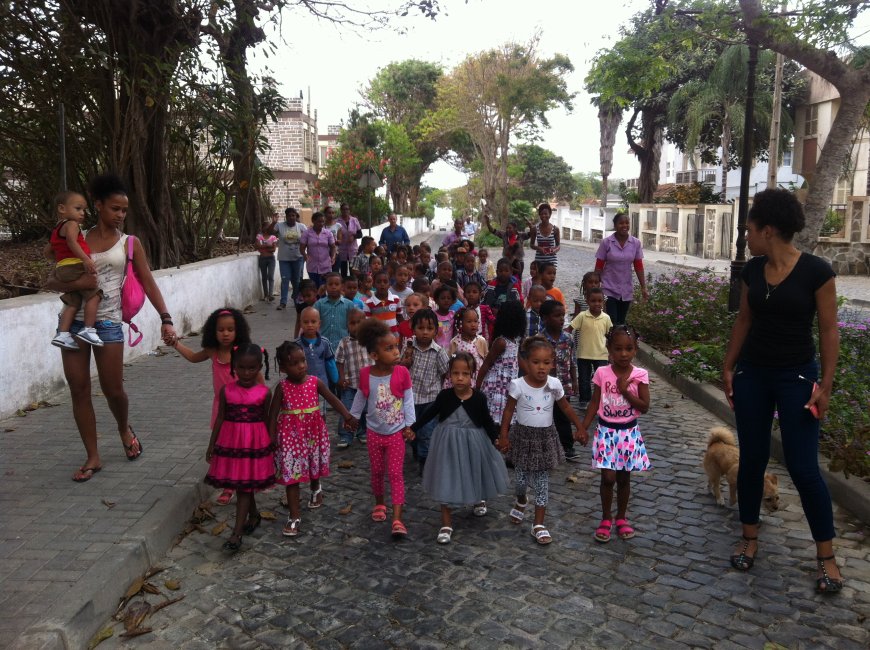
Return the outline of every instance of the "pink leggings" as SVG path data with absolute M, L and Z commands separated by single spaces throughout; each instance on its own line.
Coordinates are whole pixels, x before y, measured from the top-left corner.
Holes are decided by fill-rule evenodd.
M 393 434 L 385 435 L 369 430 L 367 432 L 367 445 L 370 462 L 371 480 L 371 488 L 375 497 L 383 497 L 385 493 L 384 477 L 386 472 L 391 486 L 392 504 L 397 505 L 403 505 L 405 493 L 404 487 L 403 468 L 405 449 L 405 444 L 401 430 Z

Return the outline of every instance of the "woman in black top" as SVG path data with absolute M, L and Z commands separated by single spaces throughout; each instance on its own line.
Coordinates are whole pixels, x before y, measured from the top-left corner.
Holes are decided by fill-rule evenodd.
M 834 272 L 826 261 L 798 250 L 791 243 L 794 234 L 804 228 L 804 213 L 795 196 L 786 190 L 774 189 L 757 193 L 748 216 L 746 239 L 754 258 L 744 266 L 740 309 L 732 331 L 723 369 L 724 390 L 735 412 L 740 448 L 738 499 L 743 538 L 731 560 L 732 567 L 744 571 L 751 569 L 758 551 L 757 535 L 764 472 L 769 459 L 771 428 L 775 410 L 778 414 L 786 466 L 800 496 L 802 505 L 817 547 L 818 576 L 815 589 L 822 594 L 841 591 L 843 582 L 833 554 L 832 540 L 835 535 L 830 495 L 817 465 L 819 421 L 828 409 L 839 348 Z M 821 366 L 820 380 L 812 334 L 812 323 L 818 313 Z

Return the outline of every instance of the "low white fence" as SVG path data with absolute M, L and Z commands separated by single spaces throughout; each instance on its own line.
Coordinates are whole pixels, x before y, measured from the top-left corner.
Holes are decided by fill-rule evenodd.
M 9 416 L 30 403 L 48 398 L 65 387 L 60 350 L 49 343 L 56 330 L 60 302 L 58 294 L 43 293 L 0 301 L 0 328 L 5 342 L 0 349 L 0 418 Z M 238 256 L 229 256 L 158 271 L 154 274 L 179 333 L 191 331 L 200 327 L 210 313 L 220 306 L 242 308 L 259 300 L 261 292 L 256 253 L 245 253 Z M 147 300 L 145 305 L 134 321 L 144 334 L 142 342 L 133 349 L 125 345 L 125 361 L 147 354 L 160 345 L 160 318 Z
M 672 204 L 630 204 L 628 211 L 631 223 L 631 234 L 641 240 L 644 249 L 668 253 L 694 256 L 709 259 L 733 259 L 735 252 L 735 223 L 733 219 L 734 206 L 729 204 L 676 205 Z
M 559 205 L 551 217 L 551 221 L 559 228 L 562 239 L 592 242 L 599 242 L 608 234 L 613 231 L 612 220 L 618 210 L 618 206 L 609 206 L 603 209 L 597 205 L 582 206 L 579 210 L 570 209 L 568 205 Z
M 430 229 L 425 218 L 412 218 L 399 216 L 398 224 L 405 228 L 410 238 L 429 231 Z M 384 229 L 388 228 L 389 222 L 384 222 L 372 227 L 371 234 L 368 228 L 363 227 L 363 234 L 367 236 L 372 236 L 377 243 Z M 360 219 L 362 225 L 365 226 L 364 219 Z

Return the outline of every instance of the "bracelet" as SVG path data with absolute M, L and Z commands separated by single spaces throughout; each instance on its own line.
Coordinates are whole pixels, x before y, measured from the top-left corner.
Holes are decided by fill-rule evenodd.
M 161 322 L 162 325 L 165 325 L 174 326 L 174 324 L 172 320 L 170 319 L 163 319 Z
M 163 312 L 165 313 L 160 313 L 159 315 L 161 319 L 166 319 L 171 320 L 171 316 L 169 313 Z

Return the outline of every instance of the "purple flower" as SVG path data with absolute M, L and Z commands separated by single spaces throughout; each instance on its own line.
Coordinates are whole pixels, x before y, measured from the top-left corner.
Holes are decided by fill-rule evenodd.
M 681 351 L 679 349 L 675 349 L 671 351 L 671 356 L 677 356 L 681 355 Z

